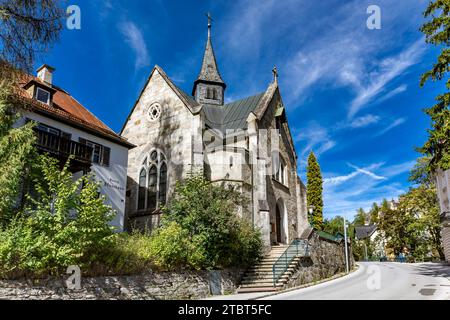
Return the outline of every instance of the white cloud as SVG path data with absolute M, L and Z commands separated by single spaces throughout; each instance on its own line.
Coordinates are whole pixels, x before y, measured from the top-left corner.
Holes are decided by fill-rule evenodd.
M 400 118 L 398 119 L 397 119 L 387 127 L 381 131 L 376 134 L 375 137 L 377 137 L 385 134 L 395 128 L 401 125 L 406 122 L 406 119 L 404 118 Z
M 350 127 L 353 128 L 353 129 L 366 127 L 372 124 L 378 123 L 380 119 L 380 117 L 375 115 L 370 114 L 365 116 L 359 117 L 355 119 L 350 123 Z
M 380 174 L 381 174 L 388 177 L 394 177 L 401 174 L 408 172 L 412 171 L 411 170 L 414 166 L 416 162 L 416 160 L 411 160 L 413 161 L 409 161 L 402 163 L 394 165 L 384 168 L 381 169 Z
M 408 86 L 404 84 L 400 86 L 391 91 L 377 100 L 376 102 L 379 103 L 383 102 L 393 97 L 406 91 L 408 87 Z
M 355 171 L 347 175 L 338 176 L 329 178 L 326 178 L 323 180 L 324 184 L 329 185 L 338 185 L 348 181 L 351 179 L 355 178 L 359 173 L 358 171 Z
M 150 58 L 147 47 L 144 40 L 142 33 L 139 29 L 133 22 L 129 21 L 125 21 L 119 25 L 119 29 L 125 38 L 125 42 L 129 45 L 134 52 L 136 57 L 135 64 L 135 69 L 138 69 L 150 65 Z
M 354 165 L 350 164 L 348 164 L 349 166 L 353 168 L 358 172 L 368 176 L 376 180 L 385 180 L 388 178 L 381 176 L 377 175 L 369 170 L 371 169 L 369 168 L 360 168 Z
M 306 144 L 301 153 L 301 158 L 311 151 L 315 152 L 316 156 L 319 156 L 325 152 L 335 147 L 336 143 L 329 135 L 328 131 L 323 127 L 314 122 L 302 131 L 295 136 L 296 142 L 304 141 Z
M 407 161 L 407 162 L 386 166 L 385 163 L 376 163 L 362 168 L 349 164 L 347 164 L 355 170 L 349 174 L 338 176 L 333 176 L 324 179 L 324 200 L 326 216 L 342 215 L 352 219 L 358 208 L 369 209 L 375 201 L 378 203 L 385 199 L 396 199 L 406 191 L 398 182 L 392 182 L 392 178 L 409 171 L 415 163 L 414 161 Z
M 350 173 L 350 174 L 328 178 L 324 179 L 324 184 L 335 185 L 339 185 L 348 181 L 358 176 L 359 175 L 365 175 L 371 177 L 372 179 L 379 180 L 386 180 L 387 178 L 378 175 L 371 171 L 378 169 L 381 165 L 382 167 L 383 163 L 378 163 L 380 164 L 373 164 L 365 168 L 360 168 L 351 164 L 348 164 L 348 166 L 356 170 Z
M 357 91 L 357 95 L 352 102 L 348 112 L 348 117 L 352 118 L 364 107 L 380 94 L 386 90 L 386 86 L 393 80 L 403 73 L 411 66 L 417 63 L 425 50 L 425 42 L 423 37 L 415 42 L 406 49 L 396 56 L 392 56 L 384 59 L 377 64 L 379 66 L 376 70 L 371 72 L 368 84 L 364 86 L 358 84 L 356 87 Z

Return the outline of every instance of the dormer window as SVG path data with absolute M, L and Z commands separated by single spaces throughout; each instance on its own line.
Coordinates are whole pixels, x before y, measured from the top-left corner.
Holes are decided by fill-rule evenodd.
M 36 90 L 36 94 L 35 99 L 39 101 L 46 104 L 50 104 L 50 99 L 51 95 L 50 92 L 39 87 L 37 87 Z

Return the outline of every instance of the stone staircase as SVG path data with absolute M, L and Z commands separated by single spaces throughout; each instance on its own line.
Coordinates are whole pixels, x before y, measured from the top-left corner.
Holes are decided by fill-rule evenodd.
M 273 265 L 288 248 L 288 245 L 278 245 L 272 247 L 271 250 L 263 259 L 246 271 L 242 279 L 241 285 L 237 291 L 237 293 L 266 292 L 270 292 L 282 290 L 295 270 L 299 263 L 300 257 L 297 257 L 292 260 L 288 268 L 274 286 L 273 273 Z

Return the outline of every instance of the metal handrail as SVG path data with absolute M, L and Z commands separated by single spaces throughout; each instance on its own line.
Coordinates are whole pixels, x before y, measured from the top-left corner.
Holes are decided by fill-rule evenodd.
M 275 287 L 277 283 L 286 271 L 293 260 L 297 257 L 301 256 L 305 257 L 309 256 L 309 244 L 307 240 L 299 239 L 295 239 L 289 246 L 285 251 L 274 264 L 272 269 L 273 271 L 273 282 Z

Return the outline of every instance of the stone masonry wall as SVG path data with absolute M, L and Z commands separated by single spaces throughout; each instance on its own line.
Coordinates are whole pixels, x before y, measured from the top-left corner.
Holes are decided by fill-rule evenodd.
M 151 216 L 148 210 L 137 211 L 139 175 L 145 159 L 149 157 L 151 152 L 156 149 L 165 155 L 168 167 L 167 195 L 169 200 L 173 193 L 176 182 L 182 179 L 191 171 L 193 161 L 192 138 L 199 125 L 199 117 L 192 114 L 159 72 L 155 71 L 125 126 L 122 136 L 138 147 L 129 151 L 126 209 L 126 215 L 129 219 L 127 228 L 151 229 L 159 225 L 159 215 Z M 148 115 L 149 108 L 157 103 L 161 109 L 161 115 L 159 119 L 152 122 Z
M 311 257 L 307 258 L 303 258 L 299 265 L 297 270 L 290 279 L 287 285 L 287 288 L 297 287 L 298 286 L 329 278 L 341 272 L 345 272 L 345 257 L 344 240 L 339 243 L 320 238 L 317 233 L 313 233 L 309 239 L 310 247 Z M 354 265 L 354 261 L 350 245 L 349 244 L 350 270 Z
M 281 135 L 277 137 L 280 156 L 285 162 L 288 175 L 288 185 L 286 186 L 276 181 L 270 175 L 266 177 L 267 199 L 270 211 L 271 235 L 271 242 L 277 242 L 276 221 L 276 210 L 277 202 L 281 202 L 284 206 L 287 219 L 283 221 L 282 232 L 283 243 L 289 244 L 293 239 L 297 238 L 306 226 L 299 225 L 298 216 L 298 204 L 297 200 L 301 195 L 297 194 L 297 190 L 296 186 L 297 180 L 297 167 L 296 156 L 292 151 L 289 144 L 286 128 L 282 128 Z M 276 94 L 274 98 L 271 102 L 259 125 L 259 129 L 265 129 L 269 131 L 276 129 L 275 113 L 278 106 L 282 103 L 279 94 Z M 272 135 L 268 133 L 268 150 L 272 150 L 272 144 L 275 144 Z M 271 155 L 266 155 L 269 157 L 266 160 L 271 162 Z M 287 226 L 283 224 L 287 222 Z
M 81 278 L 81 290 L 69 290 L 65 284 L 66 278 L 54 278 L 43 280 L 0 280 L 0 300 L 6 299 L 19 300 L 163 300 L 186 299 L 201 299 L 209 296 L 232 293 L 236 290 L 242 274 L 239 270 L 229 270 L 225 271 L 215 271 L 150 273 L 145 275 L 89 278 Z
M 442 244 L 444 251 L 445 257 L 447 262 L 450 263 L 450 226 L 447 226 L 442 228 Z

